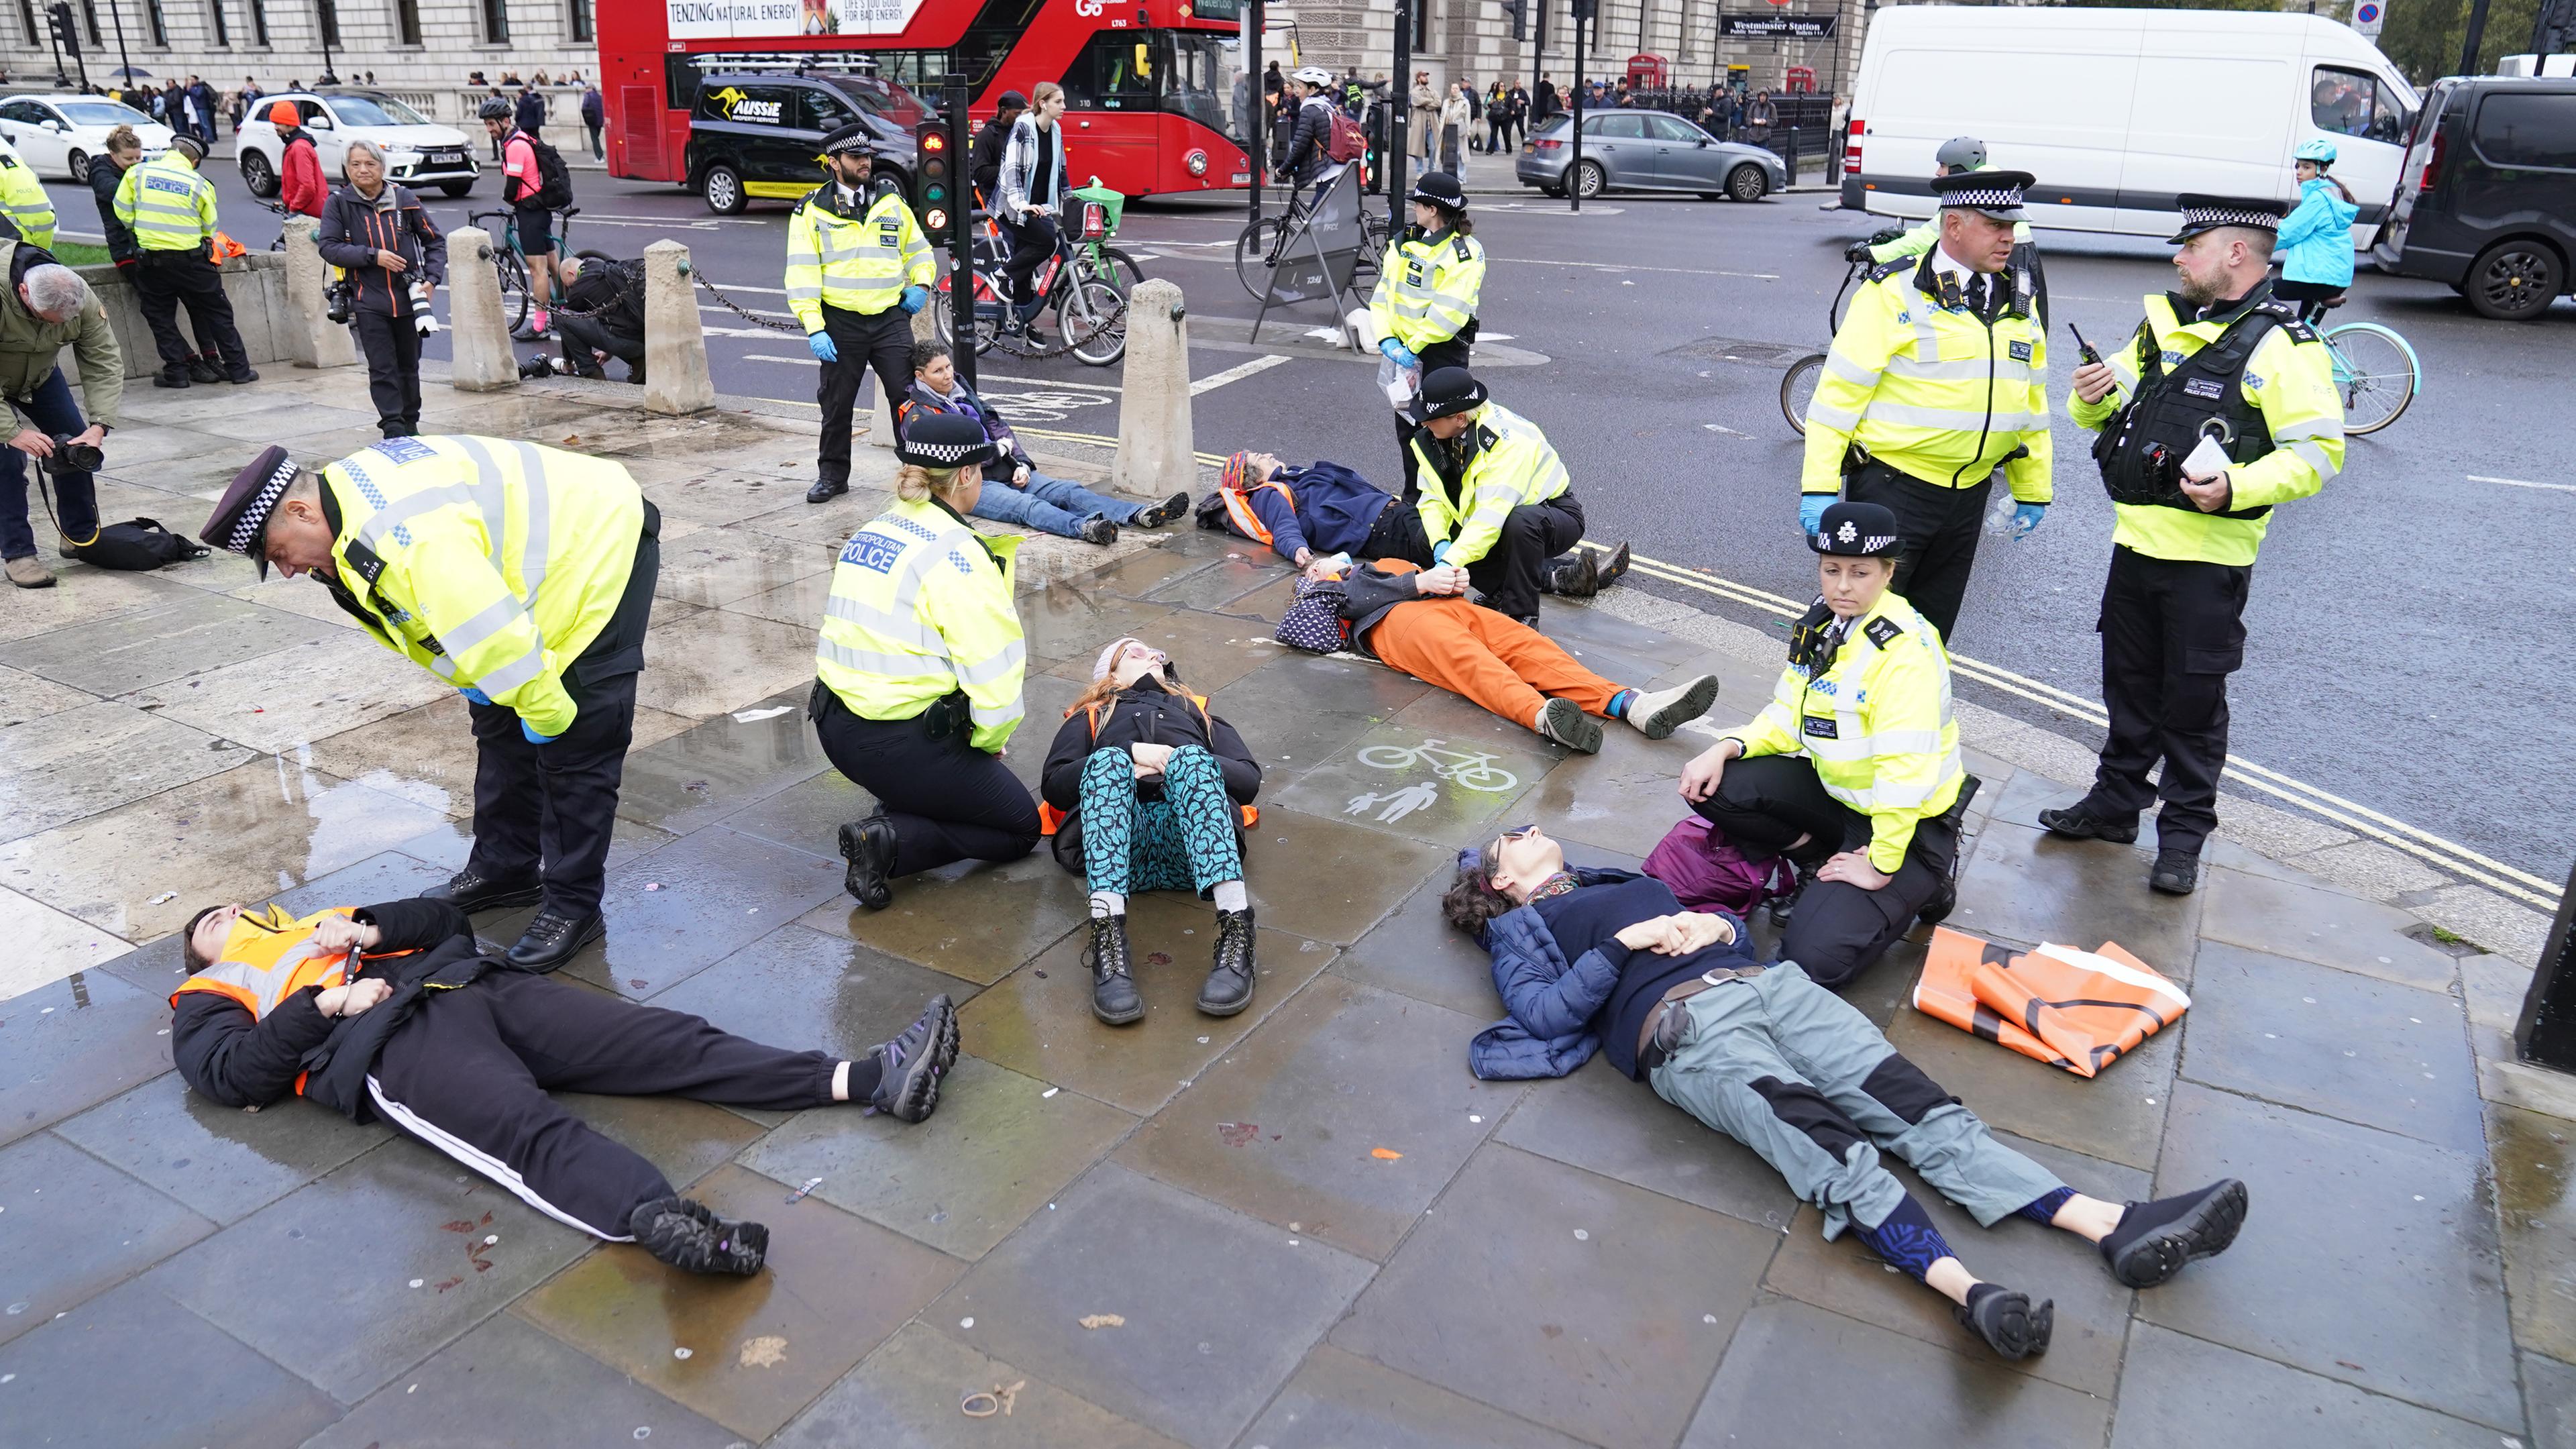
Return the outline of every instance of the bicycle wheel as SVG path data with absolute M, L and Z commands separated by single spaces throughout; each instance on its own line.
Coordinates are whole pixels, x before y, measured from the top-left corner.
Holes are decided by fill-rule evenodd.
M 2378 323 L 2356 322 L 2334 328 L 2324 335 L 2332 356 L 2335 381 L 2344 403 L 2347 435 L 2365 435 L 2387 427 L 2407 410 L 2420 387 L 2420 365 L 2411 347 L 2398 333 Z
M 1063 300 L 1058 313 L 1068 348 L 1079 362 L 1096 367 L 1112 365 L 1123 356 L 1126 344 L 1128 309 L 1126 299 L 1111 283 L 1095 278 L 1077 281 Z
M 1359 750 L 1356 755 L 1357 762 L 1372 768 L 1396 770 L 1407 769 L 1419 762 L 1419 756 L 1413 748 L 1390 746 L 1373 746 Z
M 1239 280 L 1249 294 L 1258 301 L 1266 297 L 1277 250 L 1285 236 L 1286 220 L 1283 216 L 1267 216 L 1248 224 L 1238 238 L 1235 255 L 1235 266 Z
M 1803 358 L 1791 366 L 1784 376 L 1780 390 L 1780 404 L 1785 417 L 1795 433 L 1804 436 L 1804 416 L 1826 360 L 1825 353 L 1816 353 Z
M 523 258 L 514 250 L 503 250 L 496 253 L 495 260 L 506 329 L 515 331 L 527 321 L 531 304 L 531 280 Z
M 1487 765 L 1477 764 L 1461 768 L 1449 775 L 1453 782 L 1464 788 L 1477 792 L 1499 793 L 1515 789 L 1519 783 L 1516 774 Z
M 1091 270 L 1100 278 L 1114 287 L 1123 297 L 1145 279 L 1141 268 L 1134 258 L 1122 249 L 1105 246 L 1099 248 L 1099 264 Z

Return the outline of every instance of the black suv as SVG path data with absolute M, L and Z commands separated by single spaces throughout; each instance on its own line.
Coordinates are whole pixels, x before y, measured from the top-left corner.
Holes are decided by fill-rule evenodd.
M 908 196 L 916 160 L 915 130 L 930 109 L 900 84 L 870 76 L 789 72 L 715 72 L 701 79 L 691 119 L 686 185 L 699 192 L 712 212 L 739 214 L 752 198 L 798 200 L 824 178 L 818 161 L 823 137 L 854 121 L 864 123 L 876 137 L 879 156 L 875 173 L 880 185 L 890 181 Z
M 2388 218 L 2372 250 L 2381 271 L 2451 284 L 2482 316 L 2504 320 L 2535 319 L 2571 288 L 2571 262 L 2576 262 L 2576 78 L 2452 77 L 2434 83 L 2419 114 Z

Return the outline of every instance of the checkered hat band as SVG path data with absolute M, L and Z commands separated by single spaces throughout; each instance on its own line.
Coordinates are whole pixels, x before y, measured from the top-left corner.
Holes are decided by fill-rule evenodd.
M 1941 196 L 1941 204 L 1946 207 L 1977 208 L 2013 208 L 2023 206 L 2024 198 L 2019 187 L 1989 187 L 1951 191 Z
M 228 551 L 247 554 L 277 502 L 296 476 L 297 466 L 290 460 L 280 462 L 278 467 L 250 498 L 238 517 L 226 545 Z
M 906 461 L 946 466 L 956 466 L 970 458 L 991 455 L 991 445 L 988 440 L 971 443 L 932 443 L 906 439 L 899 450 Z
M 2185 224 L 2204 226 L 2234 226 L 2278 229 L 2283 219 L 2279 213 L 2232 207 L 2193 207 L 2184 210 Z

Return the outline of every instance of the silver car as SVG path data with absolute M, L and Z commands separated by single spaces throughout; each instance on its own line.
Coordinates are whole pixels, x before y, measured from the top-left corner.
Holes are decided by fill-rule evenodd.
M 1680 191 L 1750 203 L 1786 186 L 1786 168 L 1780 157 L 1766 148 L 1718 140 L 1687 119 L 1660 110 L 1586 110 L 1582 136 L 1582 160 L 1571 184 L 1586 199 L 1610 190 Z M 1536 129 L 1523 145 L 1516 162 L 1516 179 L 1551 196 L 1566 195 L 1568 168 L 1574 165 L 1570 114 L 1560 113 Z

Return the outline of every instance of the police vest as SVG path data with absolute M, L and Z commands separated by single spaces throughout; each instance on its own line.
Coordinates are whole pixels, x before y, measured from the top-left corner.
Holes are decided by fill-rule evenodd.
M 1380 330 L 1412 350 L 1467 335 L 1475 322 L 1486 265 L 1482 247 L 1470 237 L 1450 233 L 1439 236 L 1423 236 L 1416 227 L 1390 245 L 1380 265 L 1380 278 L 1371 298 L 1371 316 Z
M 2130 404 L 2098 433 L 2092 449 L 2108 493 L 2114 502 L 2201 511 L 2180 488 L 2181 464 L 2204 436 L 2215 439 L 2233 463 L 2249 463 L 2273 451 L 2275 445 L 2265 415 L 2242 391 L 2240 376 L 2256 348 L 2275 325 L 2290 329 L 2302 342 L 2313 337 L 2290 304 L 2267 300 L 2250 307 L 2215 340 L 2168 370 L 2151 322 L 2141 322 L 2136 345 L 2145 362 Z M 2271 509 L 2267 505 L 2217 514 L 2230 519 L 2260 519 Z
M 13 153 L 0 147 L 0 220 L 4 220 L 18 237 L 40 248 L 50 248 L 53 243 L 57 220 L 49 195 L 32 169 Z
M 1440 442 L 1425 428 L 1416 428 L 1410 443 L 1425 478 L 1416 508 L 1430 544 L 1451 543 L 1444 561 L 1463 566 L 1484 559 L 1499 539 L 1503 523 L 1514 508 L 1550 500 L 1570 491 L 1570 477 L 1559 455 L 1535 424 L 1490 401 L 1479 408 L 1472 424 L 1452 445 Z
M 1053 837 L 1071 816 L 1071 812 L 1060 810 L 1042 800 L 1038 804 L 1042 834 Z M 1096 701 L 1088 707 L 1087 713 L 1090 739 L 1097 741 L 1106 701 Z M 1190 694 L 1183 696 L 1191 701 L 1200 714 L 1213 741 L 1213 722 L 1205 695 Z M 1237 807 L 1240 827 L 1247 831 L 1258 824 L 1259 812 L 1257 805 L 1245 804 Z
M 146 252 L 182 252 L 197 249 L 213 235 L 216 223 L 214 187 L 174 151 L 128 169 L 121 178 L 114 206 L 119 218 L 133 230 L 140 249 Z
M 930 285 L 937 275 L 931 252 L 902 196 L 889 191 L 865 203 L 859 216 L 840 211 L 835 185 L 828 183 L 802 198 L 791 217 L 784 284 L 791 310 L 809 334 L 823 329 L 823 307 L 869 315 L 879 315 L 895 305 L 906 285 Z
M 1277 491 L 1293 513 L 1295 502 L 1293 493 L 1283 484 L 1273 479 L 1246 490 L 1220 487 L 1218 496 L 1235 531 L 1266 546 L 1273 543 L 1273 533 L 1250 505 L 1250 494 L 1266 489 Z
M 817 645 L 817 679 L 860 719 L 912 720 L 952 693 L 965 696 L 974 747 L 990 751 L 1004 745 L 1024 715 L 1025 638 L 1015 605 L 1011 568 L 1018 537 L 983 538 L 936 500 L 900 501 L 847 540 L 835 566 Z

